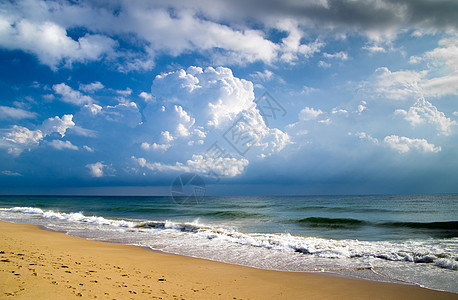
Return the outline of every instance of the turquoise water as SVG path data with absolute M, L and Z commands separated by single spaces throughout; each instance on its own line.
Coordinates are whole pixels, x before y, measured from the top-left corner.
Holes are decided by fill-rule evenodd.
M 6 196 L 0 197 L 0 220 L 14 222 L 38 224 L 47 228 L 86 238 L 138 245 L 161 251 L 222 261 L 261 268 L 294 271 L 321 271 L 337 273 L 347 276 L 394 282 L 404 281 L 437 289 L 458 292 L 456 287 L 458 264 L 458 194 L 442 194 L 438 195 L 317 196 L 277 197 L 202 197 L 192 204 L 182 205 L 178 198 L 166 197 L 68 197 Z

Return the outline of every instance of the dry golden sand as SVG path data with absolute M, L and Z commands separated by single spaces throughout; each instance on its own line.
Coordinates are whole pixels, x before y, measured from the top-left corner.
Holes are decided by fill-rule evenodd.
M 283 272 L 263 270 L 186 257 L 158 253 L 137 247 L 107 243 L 90 241 L 40 229 L 36 226 L 0 222 L 0 299 L 16 298 L 23 299 L 64 299 L 78 297 L 112 299 L 417 299 L 458 299 L 458 295 L 424 289 L 420 287 L 349 279 L 329 276 L 320 274 Z

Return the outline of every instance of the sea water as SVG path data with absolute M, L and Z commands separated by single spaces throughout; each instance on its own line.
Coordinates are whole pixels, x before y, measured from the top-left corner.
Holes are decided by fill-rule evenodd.
M 141 246 L 164 252 L 266 269 L 292 271 L 327 272 L 343 276 L 381 281 L 417 284 L 428 288 L 458 293 L 458 194 L 438 194 L 431 195 L 316 196 L 250 197 L 202 197 L 197 203 L 184 204 L 171 197 L 92 197 L 6 196 L 0 197 L 0 220 L 20 223 L 37 224 L 49 229 L 92 240 L 107 241 Z

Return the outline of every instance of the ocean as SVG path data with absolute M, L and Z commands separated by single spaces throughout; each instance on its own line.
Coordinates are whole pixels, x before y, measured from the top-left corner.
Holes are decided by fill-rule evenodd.
M 94 240 L 136 245 L 163 252 L 265 269 L 292 271 L 324 272 L 342 276 L 380 281 L 416 284 L 428 288 L 458 293 L 458 194 L 437 194 L 431 195 L 310 196 L 254 197 L 202 197 L 192 203 L 181 201 L 179 197 L 111 197 L 25 196 L 0 196 L 0 220 L 11 222 L 40 225 L 49 230 L 64 232 L 70 235 Z

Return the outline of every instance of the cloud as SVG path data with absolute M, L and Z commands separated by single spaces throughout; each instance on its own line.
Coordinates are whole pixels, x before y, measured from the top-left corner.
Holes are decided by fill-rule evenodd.
M 174 105 L 174 109 L 177 115 L 179 122 L 177 125 L 176 130 L 175 132 L 177 136 L 182 137 L 189 137 L 191 133 L 190 132 L 191 127 L 195 124 L 195 119 L 190 117 L 190 116 L 182 107 L 178 105 Z
M 83 148 L 84 149 L 87 151 L 92 153 L 93 151 L 94 153 L 94 149 L 86 145 L 84 145 Z
M 383 98 L 397 100 L 405 100 L 413 98 L 426 97 L 439 97 L 447 95 L 458 95 L 458 53 L 457 38 L 450 38 L 439 40 L 439 47 L 427 52 L 421 57 L 411 58 L 411 62 L 417 62 L 421 60 L 427 62 L 427 69 L 421 70 L 406 70 L 392 71 L 385 67 L 377 68 L 372 77 L 362 84 L 360 92 L 368 98 Z
M 431 27 L 443 31 L 457 30 L 458 26 L 453 13 L 457 5 L 451 0 L 442 1 L 440 6 L 428 1 L 409 1 L 395 2 L 390 0 L 380 1 L 306 1 L 280 0 L 221 1 L 217 4 L 206 1 L 187 3 L 180 1 L 156 2 L 152 3 L 141 1 L 135 3 L 120 1 L 115 4 L 55 2 L 42 2 L 31 0 L 2 4 L 0 45 L 8 49 L 19 49 L 36 55 L 41 62 L 55 69 L 63 63 L 68 66 L 75 62 L 97 61 L 106 57 L 122 71 L 139 70 L 149 70 L 154 67 L 156 58 L 165 53 L 175 57 L 185 53 L 195 52 L 205 55 L 213 62 L 220 64 L 249 63 L 259 61 L 270 63 L 281 61 L 294 64 L 298 59 L 306 59 L 319 52 L 324 43 L 320 41 L 304 42 L 308 32 L 317 32 L 324 36 L 360 34 L 372 41 L 394 40 L 398 33 L 413 29 L 420 31 Z M 286 37 L 276 43 L 267 38 L 272 29 L 286 33 Z M 71 38 L 66 31 L 73 28 L 80 28 L 92 34 Z M 445 11 L 442 6 L 450 10 Z M 426 6 L 429 10 L 426 15 Z
M 142 149 L 147 150 L 151 150 L 149 149 L 156 150 L 160 150 L 164 151 L 168 150 L 171 146 L 171 144 L 156 144 L 158 143 L 148 144 L 147 142 L 143 142 L 141 145 Z
M 4 147 L 8 148 L 8 153 L 14 156 L 18 156 L 26 149 L 31 149 L 31 147 L 38 145 L 44 136 L 42 130 L 29 130 L 28 128 L 16 125 L 13 125 L 3 136 L 0 145 L 0 147 Z
M 234 177 L 242 174 L 245 168 L 250 162 L 245 158 L 238 159 L 233 157 L 220 157 L 216 158 L 210 157 L 206 157 L 202 155 L 193 155 L 192 160 L 188 160 L 187 165 L 191 168 L 189 169 L 202 174 L 208 174 L 208 176 L 215 176 Z
M 407 111 L 406 110 L 398 109 L 395 112 L 395 114 L 401 115 L 414 127 L 421 124 L 426 123 L 432 124 L 436 126 L 440 134 L 446 135 L 450 135 L 452 126 L 456 125 L 457 123 L 446 117 L 444 113 L 439 111 L 434 105 L 427 101 L 423 98 L 419 98 L 415 104 Z
M 173 141 L 174 139 L 174 137 L 170 134 L 171 133 L 167 131 L 163 131 L 162 133 L 161 131 L 161 135 L 164 140 L 168 143 Z M 205 134 L 203 133 L 198 135 L 202 138 L 205 138 Z
M 304 121 L 313 120 L 323 113 L 320 109 L 316 110 L 314 108 L 306 107 L 300 111 L 299 114 L 299 120 Z
M 227 130 L 224 134 L 225 138 L 237 148 L 239 152 L 245 153 L 246 152 L 251 151 L 259 157 L 264 158 L 272 155 L 273 153 L 282 151 L 287 145 L 293 144 L 288 133 L 284 132 L 277 128 L 271 128 L 266 125 L 263 117 L 254 106 L 252 109 L 242 112 L 239 117 Z M 262 99 L 256 103 L 259 105 L 263 105 L 261 100 L 264 98 L 259 98 Z M 265 113 L 269 113 L 266 109 Z
M 254 145 L 260 146 L 262 150 L 258 157 L 264 158 L 272 155 L 273 153 L 282 151 L 285 147 L 293 143 L 290 136 L 286 133 L 276 128 L 273 128 L 264 133 L 259 142 Z
M 106 128 L 107 126 L 111 126 L 115 123 L 121 126 L 125 126 L 129 128 L 134 128 L 142 124 L 142 117 L 138 107 L 135 102 L 130 102 L 126 101 L 125 103 L 120 103 L 116 105 L 110 106 L 112 105 L 102 106 L 95 104 L 84 105 L 81 109 L 79 115 L 81 119 L 82 116 L 89 126 L 101 127 Z
M 37 130 L 33 131 L 28 129 L 28 128 L 16 125 L 13 125 L 10 131 L 5 133 L 7 134 L 2 138 L 7 141 L 11 142 L 15 144 L 26 145 L 38 144 L 40 140 L 42 140 L 44 136 L 43 132 L 41 130 Z
M 96 115 L 100 113 L 102 111 L 103 107 L 99 105 L 95 104 L 87 104 L 85 105 L 84 105 L 82 110 L 85 111 L 83 110 L 90 112 L 91 115 Z
M 264 37 L 261 31 L 245 28 L 239 30 L 201 16 L 194 6 L 184 8 L 182 3 L 172 2 L 167 4 L 142 2 L 132 3 L 118 2 L 119 13 L 113 13 L 113 5 L 96 5 L 88 2 L 83 5 L 73 5 L 67 2 L 53 3 L 41 3 L 37 6 L 38 1 L 20 1 L 16 4 L 2 5 L 15 17 L 6 18 L 3 33 L 3 46 L 7 45 L 11 48 L 31 52 L 38 56 L 41 62 L 55 68 L 62 60 L 66 62 L 100 60 L 105 54 L 112 58 L 122 56 L 120 70 L 127 71 L 133 69 L 149 69 L 155 65 L 152 60 L 157 54 L 166 53 L 175 56 L 191 51 L 204 52 L 214 49 L 221 49 L 225 55 L 212 54 L 220 59 L 228 58 L 232 61 L 253 61 L 257 60 L 272 61 L 276 56 L 276 46 Z M 74 40 L 66 35 L 66 28 L 85 28 L 90 32 L 97 32 L 101 34 L 87 35 Z M 117 49 L 119 44 L 110 37 L 119 39 L 126 36 L 125 42 L 145 46 L 139 51 Z M 13 26 L 16 22 L 23 26 Z M 41 38 L 36 40 L 30 37 Z M 37 11 L 31 11 L 34 7 Z
M 363 89 L 359 91 L 369 98 L 386 98 L 396 100 L 404 100 L 409 99 L 412 97 L 419 97 L 421 93 L 418 84 L 421 80 L 421 79 L 427 72 L 421 72 L 405 70 L 394 72 L 385 67 L 381 67 L 376 69 L 372 78 L 363 84 Z
M 124 97 L 127 97 L 131 95 L 132 91 L 132 88 L 131 90 L 128 86 L 125 90 L 116 90 L 115 92 L 120 95 Z
M 303 86 L 303 87 L 300 92 L 300 94 L 307 95 L 313 92 L 319 91 L 319 89 L 307 86 Z
M 339 108 L 335 107 L 337 108 L 333 108 L 331 112 L 333 114 L 338 114 L 347 115 L 348 113 L 348 111 L 344 109 Z
M 35 118 L 37 114 L 34 112 L 27 111 L 19 108 L 10 107 L 6 106 L 0 106 L 0 120 L 4 120 L 13 119 L 13 120 L 26 119 Z
M 50 146 L 57 150 L 78 150 L 79 148 L 71 143 L 70 141 L 54 140 L 53 140 L 47 144 L 51 145 Z
M 383 53 L 387 51 L 385 48 L 377 45 L 367 45 L 361 48 L 368 51 L 371 53 Z
M 274 0 L 220 1 L 216 4 L 207 0 L 189 3 L 175 0 L 164 2 L 130 1 L 119 1 L 107 3 L 58 1 L 22 0 L 2 3 L 0 7 L 0 46 L 7 49 L 24 51 L 37 56 L 40 62 L 54 69 L 63 64 L 69 66 L 76 62 L 83 63 L 105 59 L 123 72 L 134 70 L 151 70 L 157 58 L 164 54 L 174 57 L 193 52 L 206 56 L 211 62 L 219 64 L 231 64 L 256 62 L 273 63 L 280 61 L 293 64 L 299 59 L 306 59 L 319 52 L 324 43 L 320 41 L 307 42 L 310 32 L 315 32 L 324 37 L 344 36 L 357 34 L 377 43 L 394 40 L 399 33 L 414 30 L 418 32 L 429 30 L 433 31 L 452 32 L 458 29 L 456 12 L 458 8 L 455 0 L 442 0 L 439 6 L 433 0 L 415 1 L 374 0 L 316 1 Z M 287 35 L 279 41 L 273 41 L 268 38 L 273 29 Z M 75 28 L 88 33 L 82 36 L 69 36 L 68 32 Z
M 251 1 L 225 1 L 220 4 L 217 9 L 213 9 L 213 16 L 242 19 L 249 17 L 268 21 L 273 19 L 288 18 L 295 20 L 305 28 L 323 33 L 334 33 L 349 32 L 358 33 L 374 40 L 394 38 L 398 32 L 415 28 L 419 29 L 454 30 L 458 28 L 456 13 L 458 6 L 455 1 L 451 0 L 442 1 L 440 6 L 434 1 L 396 1 L 392 0 L 378 1 L 374 0 L 338 1 L 309 1 L 277 0 L 265 1 L 259 0 Z
M 200 174 L 205 176 L 230 177 L 234 177 L 240 175 L 244 171 L 245 167 L 249 164 L 248 160 L 244 158 L 238 159 L 230 157 L 217 157 L 219 158 L 206 157 L 202 155 L 193 155 L 191 159 L 186 161 L 186 163 L 177 162 L 174 164 L 166 164 L 159 162 L 150 163 L 143 158 L 137 158 L 132 155 L 132 159 L 137 162 L 139 166 L 158 172 L 191 172 Z
M 87 34 L 76 41 L 67 35 L 66 29 L 51 21 L 35 22 L 25 19 L 19 18 L 15 18 L 11 15 L 6 15 L 0 13 L 0 45 L 4 48 L 12 50 L 22 50 L 35 55 L 41 63 L 47 65 L 55 71 L 62 62 L 67 66 L 71 66 L 72 62 L 84 62 L 100 60 L 105 55 L 112 52 L 117 43 L 112 39 L 102 35 L 93 35 Z
M 104 88 L 104 85 L 98 81 L 95 82 L 87 84 L 80 84 L 79 89 L 80 90 L 89 93 L 93 93 Z
M 178 110 L 183 111 L 191 106 L 204 118 L 208 119 L 207 124 L 215 127 L 221 127 L 231 121 L 241 112 L 248 109 L 254 105 L 254 99 L 253 84 L 249 81 L 235 77 L 230 69 L 222 67 L 215 68 L 209 67 L 204 70 L 197 67 L 190 67 L 186 70 L 181 70 L 159 75 L 154 79 L 152 88 L 153 96 L 161 102 L 165 103 L 174 99 L 183 104 L 173 109 L 180 114 Z M 187 123 L 191 120 L 185 120 Z
M 379 140 L 378 139 L 373 137 L 365 132 L 357 132 L 353 135 L 356 135 L 359 139 L 366 140 L 367 140 L 375 144 L 378 144 L 379 142 Z M 352 135 L 350 132 L 349 135 Z
M 151 93 L 143 92 L 141 92 L 138 96 L 142 98 L 146 101 L 149 101 L 153 99 Z
M 117 105 L 113 106 L 108 106 L 102 109 L 101 113 L 104 115 L 107 120 L 114 122 L 133 128 L 141 124 L 141 116 L 139 112 L 138 108 L 135 102 L 130 102 L 126 103 L 121 103 Z
M 331 67 L 331 64 L 321 60 L 318 62 L 318 66 L 321 68 L 326 69 Z
M 426 52 L 425 57 L 431 59 L 440 60 L 452 71 L 458 70 L 458 60 L 457 56 L 458 50 L 458 37 L 455 36 L 450 38 L 442 39 L 439 42 L 440 47 L 435 49 L 431 51 Z M 438 63 L 441 64 L 441 62 Z
M 74 127 L 75 123 L 72 121 L 73 115 L 69 114 L 70 115 L 63 115 L 62 118 L 57 116 L 55 117 L 46 119 L 36 130 L 30 130 L 27 128 L 22 126 L 14 125 L 3 134 L 1 141 L 4 141 L 0 145 L 8 148 L 8 152 L 13 155 L 18 155 L 26 149 L 32 150 L 30 148 L 37 146 L 45 137 L 57 132 L 63 137 L 65 136 L 67 129 Z
M 149 169 L 153 171 L 166 172 L 192 172 L 191 168 L 190 167 L 183 164 L 184 163 L 177 162 L 173 165 L 169 164 L 164 164 L 160 162 L 156 162 L 152 163 L 147 162 L 145 158 L 137 158 L 134 156 L 132 156 L 132 159 L 137 162 L 140 167 L 143 167 Z
M 57 94 L 61 95 L 61 100 L 68 103 L 79 106 L 88 105 L 92 104 L 94 100 L 89 96 L 85 95 L 78 91 L 74 90 L 70 87 L 64 83 L 60 83 L 60 84 L 53 85 L 53 89 Z
M 237 30 L 225 25 L 199 18 L 196 11 L 190 9 L 182 10 L 178 6 L 173 17 L 165 7 L 142 7 L 142 5 L 131 5 L 125 14 L 118 21 L 124 22 L 124 28 L 133 33 L 148 43 L 150 48 L 156 51 L 166 52 L 175 56 L 188 51 L 203 51 L 218 48 L 224 51 L 224 56 L 233 61 L 249 61 L 262 60 L 268 62 L 275 58 L 275 45 L 264 38 L 262 32 L 255 30 Z M 162 38 L 167 35 L 167 39 Z
M 74 133 L 81 136 L 90 137 L 95 137 L 97 136 L 97 132 L 94 130 L 87 129 L 79 126 L 77 126 L 76 125 L 69 128 L 71 133 Z
M 73 119 L 73 115 L 69 114 L 67 115 L 63 115 L 62 118 L 58 117 L 58 116 L 51 118 L 49 118 L 42 123 L 41 129 L 43 132 L 45 136 L 51 134 L 55 132 L 59 133 L 62 137 L 64 137 L 67 130 L 67 129 L 71 128 L 75 126 L 75 124 L 72 119 Z
M 272 78 L 274 74 L 272 71 L 266 69 L 262 72 L 258 71 L 252 74 L 249 75 L 256 80 L 263 81 L 270 81 Z
M 442 69 L 443 76 L 434 77 L 426 79 L 421 83 L 421 87 L 425 92 L 425 94 L 433 97 L 438 97 L 449 94 L 458 95 L 458 37 L 452 37 L 454 38 L 443 39 L 439 41 L 439 47 L 425 53 L 424 59 L 429 61 L 432 65 L 434 69 Z
M 432 153 L 436 153 L 442 150 L 440 146 L 437 147 L 433 144 L 428 143 L 428 141 L 424 139 L 413 139 L 406 137 L 400 137 L 396 135 L 393 135 L 384 137 L 384 142 L 391 148 L 400 152 L 401 153 L 406 153 L 412 150 L 416 150 L 420 152 L 428 153 L 428 152 Z
M 103 177 L 104 175 L 104 169 L 108 168 L 107 167 L 103 162 L 97 162 L 95 163 L 86 165 L 86 168 L 88 168 L 91 176 L 96 178 Z
M 342 51 L 334 53 L 331 54 L 329 53 L 323 53 L 323 56 L 327 58 L 334 59 L 342 60 L 343 61 L 348 60 L 348 54 L 346 52 Z
M 19 176 L 23 176 L 23 175 L 17 172 L 14 172 L 9 170 L 5 170 L 0 173 L 7 176 L 15 176 L 15 177 Z
M 286 37 L 282 39 L 280 46 L 280 60 L 285 62 L 294 64 L 299 58 L 304 58 L 306 59 L 312 57 L 316 53 L 320 52 L 320 50 L 324 45 L 324 43 L 318 40 L 316 40 L 307 44 L 301 42 L 305 34 L 300 28 L 298 22 L 294 21 L 290 19 L 284 19 L 277 22 L 277 28 L 288 33 Z
M 197 67 L 190 67 L 185 70 L 179 70 L 158 75 L 153 82 L 151 90 L 155 102 L 148 102 L 146 107 L 143 111 L 144 123 L 141 128 L 148 131 L 148 136 L 153 136 L 153 139 L 141 138 L 140 147 L 144 150 L 156 150 L 167 151 L 167 159 L 176 162 L 171 164 L 166 164 L 162 161 L 150 163 L 149 167 L 159 172 L 175 170 L 197 172 L 200 160 L 207 162 L 217 162 L 224 165 L 233 163 L 238 167 L 230 167 L 226 174 L 220 168 L 218 174 L 222 176 L 229 174 L 241 174 L 244 164 L 242 158 L 234 153 L 243 153 L 249 155 L 250 159 L 258 157 L 267 157 L 284 150 L 292 142 L 288 134 L 277 128 L 271 128 L 267 126 L 259 109 L 263 106 L 263 114 L 269 115 L 270 111 L 266 109 L 267 103 L 265 98 L 255 99 L 252 82 L 234 77 L 231 69 L 222 67 L 215 68 L 209 67 L 204 69 Z M 215 140 L 226 141 L 225 151 L 231 156 L 209 157 L 205 156 L 206 151 Z M 238 134 L 243 134 L 244 147 L 251 152 L 240 150 L 233 144 L 237 142 Z M 233 135 L 235 140 L 230 140 Z
M 361 105 L 360 103 L 357 107 L 357 111 L 355 111 L 359 114 L 360 114 L 368 108 L 364 105 L 367 105 L 367 102 L 365 101 L 361 101 Z

